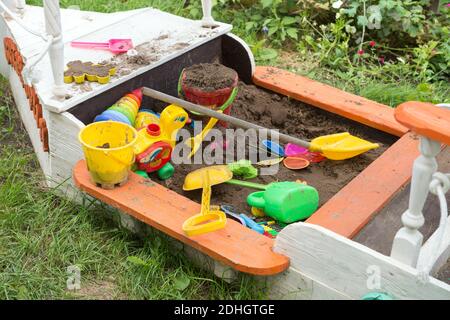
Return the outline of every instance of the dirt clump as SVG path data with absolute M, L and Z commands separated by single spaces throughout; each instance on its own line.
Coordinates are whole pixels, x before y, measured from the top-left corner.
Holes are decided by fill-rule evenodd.
M 224 66 L 224 65 L 217 63 L 204 63 L 200 64 L 194 65 L 185 69 L 184 73 L 185 77 L 183 80 L 183 84 L 189 87 L 200 89 L 205 92 L 212 92 L 220 89 L 229 88 L 236 82 L 237 74 L 234 70 Z

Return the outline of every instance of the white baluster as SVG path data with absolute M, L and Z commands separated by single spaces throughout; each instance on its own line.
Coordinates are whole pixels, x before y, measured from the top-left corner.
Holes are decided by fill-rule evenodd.
M 418 258 L 423 240 L 423 235 L 417 230 L 424 225 L 424 218 L 422 211 L 429 192 L 429 186 L 432 176 L 437 171 L 437 163 L 435 158 L 440 151 L 440 143 L 429 139 L 421 136 L 419 149 L 422 154 L 414 161 L 409 203 L 409 208 L 402 216 L 402 222 L 404 227 L 399 230 L 395 237 L 391 253 L 391 257 L 395 259 L 416 268 Z
M 53 92 L 56 96 L 61 97 L 65 96 L 66 93 L 63 80 L 64 68 L 64 46 L 62 36 L 60 9 L 59 0 L 44 0 L 44 8 L 46 31 L 49 35 L 53 36 L 53 42 L 50 47 L 49 52 L 54 80 L 54 85 Z
M 207 27 L 212 27 L 216 25 L 217 25 L 212 16 L 212 1 L 210 0 L 202 0 L 203 17 L 202 22 L 202 26 Z
M 17 0 L 15 1 L 16 5 L 16 11 L 19 15 L 23 15 L 25 10 L 26 5 L 26 1 L 24 0 Z

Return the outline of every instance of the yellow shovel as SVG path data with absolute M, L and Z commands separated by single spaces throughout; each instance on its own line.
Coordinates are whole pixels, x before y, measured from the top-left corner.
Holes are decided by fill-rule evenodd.
M 185 141 L 185 143 L 192 148 L 191 152 L 188 156 L 188 158 L 191 158 L 197 151 L 201 145 L 203 140 L 210 130 L 215 126 L 219 119 L 215 118 L 211 118 L 205 127 L 200 134 L 196 135 L 196 136 L 189 139 Z M 224 111 L 220 110 L 219 113 L 223 112 Z
M 343 160 L 351 158 L 368 151 L 379 147 L 379 145 L 354 136 L 347 132 L 340 133 L 323 136 L 313 139 L 310 143 L 309 150 L 315 152 L 319 152 L 329 159 L 334 160 Z
M 191 190 L 198 189 L 201 184 L 203 189 L 202 193 L 201 212 L 198 214 L 191 217 L 184 222 L 182 228 L 187 236 L 193 236 L 207 233 L 224 228 L 226 224 L 226 214 L 217 207 L 215 206 L 210 207 L 211 187 L 213 185 L 222 183 L 224 179 L 228 181 L 230 172 L 227 166 L 214 166 L 197 170 L 190 173 L 186 176 L 183 188 L 185 190 Z
M 378 148 L 379 145 L 356 137 L 351 135 L 347 132 L 318 137 L 310 142 L 293 137 L 279 132 L 275 130 L 265 128 L 255 124 L 200 106 L 149 88 L 143 87 L 143 93 L 144 95 L 169 103 L 178 105 L 192 112 L 192 111 L 226 122 L 233 124 L 234 126 L 246 129 L 252 129 L 266 131 L 273 139 L 275 138 L 285 142 L 293 143 L 309 149 L 310 151 L 319 152 L 329 159 L 334 160 L 340 160 L 349 159 L 372 149 Z

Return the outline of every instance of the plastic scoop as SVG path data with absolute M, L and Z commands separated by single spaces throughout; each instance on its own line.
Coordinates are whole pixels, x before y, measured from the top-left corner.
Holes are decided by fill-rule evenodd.
M 94 42 L 90 42 L 72 41 L 70 46 L 74 47 L 90 49 L 101 49 L 108 50 L 115 54 L 125 53 L 133 48 L 132 39 L 110 39 L 107 43 Z
M 281 157 L 284 157 L 285 155 L 284 149 L 278 144 L 270 140 L 263 140 L 262 143 L 270 152 L 275 154 Z
M 294 157 L 297 158 L 302 158 L 307 160 L 311 163 L 319 163 L 327 159 L 327 158 L 318 152 L 312 152 L 308 151 L 307 153 L 303 154 L 299 154 Z
M 212 190 L 208 170 L 202 170 L 203 180 L 203 186 L 201 208 L 201 212 L 198 214 L 191 217 L 184 222 L 182 228 L 187 236 L 191 236 L 203 234 L 218 230 L 224 228 L 226 224 L 226 216 L 224 212 L 220 210 L 216 207 L 210 209 L 210 199 Z
M 271 166 L 280 163 L 284 159 L 282 156 L 281 158 L 271 159 L 263 160 L 256 163 L 257 166 Z
M 205 137 L 211 129 L 215 126 L 218 121 L 219 120 L 215 118 L 211 118 L 205 127 L 200 134 L 199 134 L 194 137 L 188 139 L 185 143 L 186 144 L 192 148 L 191 152 L 188 156 L 188 158 L 190 158 L 197 152 L 201 145 Z M 218 112 L 222 113 L 222 110 Z
M 293 170 L 298 170 L 303 169 L 309 166 L 310 164 L 311 163 L 307 160 L 303 158 L 297 157 L 288 157 L 284 159 L 283 164 L 284 164 L 286 168 Z
M 288 157 L 293 156 L 295 156 L 299 154 L 304 154 L 308 152 L 308 149 L 304 147 L 292 143 L 288 143 L 285 147 L 284 151 L 286 156 Z
M 183 186 L 183 190 L 187 191 L 192 190 L 203 188 L 205 176 L 204 173 L 208 171 L 208 179 L 211 186 L 223 183 L 233 178 L 233 174 L 227 165 L 216 165 L 202 168 L 191 172 L 186 176 Z

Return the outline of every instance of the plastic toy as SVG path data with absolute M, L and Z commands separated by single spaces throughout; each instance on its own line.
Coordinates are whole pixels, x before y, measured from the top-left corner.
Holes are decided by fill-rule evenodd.
M 228 164 L 229 169 L 232 171 L 233 175 L 239 176 L 243 179 L 250 179 L 254 178 L 258 176 L 258 170 L 254 167 L 252 166 L 251 161 L 244 159 L 239 160 L 239 161 Z
M 283 157 L 279 157 L 281 158 L 269 159 L 260 161 L 256 163 L 256 165 L 261 166 L 271 166 L 279 163 L 285 159 Z
M 304 154 L 308 152 L 308 149 L 304 147 L 292 143 L 288 143 L 285 147 L 284 152 L 287 157 L 291 156 L 295 156 L 300 154 Z
M 173 176 L 175 170 L 171 163 L 169 162 L 168 162 L 160 169 L 159 169 L 157 173 L 159 178 L 162 180 L 166 180 Z
M 246 222 L 245 221 L 241 216 L 240 214 L 234 212 L 234 207 L 233 207 L 230 205 L 221 205 L 220 207 L 222 211 L 226 213 L 226 215 L 230 217 L 232 219 L 238 222 L 244 226 L 246 226 Z
M 135 122 L 142 100 L 142 89 L 137 89 L 123 97 L 113 105 L 105 111 L 96 117 L 95 116 L 94 122 L 105 121 L 111 120 L 125 123 L 129 125 L 134 126 Z
M 351 158 L 373 149 L 379 148 L 379 145 L 362 139 L 354 136 L 347 132 L 343 133 L 333 134 L 316 138 L 311 141 L 310 145 L 309 150 L 313 152 L 319 152 L 327 158 L 334 160 L 343 160 Z
M 156 171 L 164 167 L 170 160 L 173 148 L 174 148 L 176 141 L 175 142 L 177 131 L 184 126 L 188 118 L 187 113 L 181 108 L 174 105 L 170 105 L 163 110 L 158 123 L 152 123 L 138 132 L 138 140 L 135 146 L 136 160 L 139 170 L 143 170 L 148 173 Z M 161 175 L 166 179 L 169 177 L 165 174 Z
M 251 206 L 259 208 L 264 210 L 265 214 L 278 221 L 286 223 L 291 223 L 306 219 L 314 213 L 318 207 L 319 201 L 319 196 L 317 190 L 313 187 L 293 182 L 276 182 L 268 185 L 265 191 L 254 192 L 247 197 L 247 203 Z
M 298 170 L 306 168 L 310 165 L 310 162 L 307 160 L 303 158 L 299 157 L 288 157 L 284 159 L 283 163 L 286 168 L 293 170 Z
M 255 207 L 252 207 L 251 210 L 252 215 L 259 218 L 265 216 L 265 214 L 263 210 Z
M 79 140 L 81 143 L 89 171 L 93 181 L 106 189 L 111 189 L 117 184 L 121 184 L 126 182 L 128 178 L 128 173 L 135 159 L 134 148 L 138 135 L 134 128 L 123 123 L 110 121 L 104 122 L 93 123 L 83 128 L 79 134 Z
M 202 168 L 191 172 L 187 175 L 186 174 L 185 180 L 183 186 L 183 190 L 187 191 L 199 189 L 203 187 L 204 174 L 203 173 L 204 171 L 208 171 L 208 176 L 209 182 L 211 186 L 223 183 L 231 179 L 233 175 L 229 169 L 227 165 L 216 165 Z
M 86 80 L 92 82 L 97 82 L 101 84 L 105 84 L 109 82 L 111 76 L 115 75 L 116 71 L 116 66 L 112 64 L 95 64 L 91 62 L 83 62 L 78 60 L 67 63 L 67 69 L 64 73 L 64 82 L 68 84 L 74 82 L 78 84 L 84 83 Z
M 394 298 L 390 295 L 386 293 L 376 292 L 372 292 L 365 295 L 360 299 L 363 300 L 394 300 Z
M 301 158 L 305 159 L 311 163 L 319 163 L 327 159 L 326 157 L 321 154 L 317 152 L 311 152 L 309 151 L 304 154 L 299 154 L 294 157 L 297 158 Z
M 99 49 L 108 50 L 115 54 L 125 53 L 129 50 L 133 48 L 132 39 L 110 39 L 107 43 L 92 42 L 88 42 L 72 41 L 70 46 L 74 47 L 90 49 Z
M 144 178 L 148 178 L 148 174 L 144 171 L 140 170 L 138 170 L 134 172 Z
M 284 150 L 281 145 L 278 144 L 270 140 L 263 140 L 262 143 L 270 152 L 277 155 L 281 157 L 284 157 L 285 155 Z
M 200 134 L 196 135 L 196 136 L 189 139 L 184 142 L 189 146 L 190 146 L 192 150 L 188 156 L 188 158 L 191 158 L 198 150 L 201 145 L 203 140 L 208 133 L 216 124 L 218 120 L 219 119 L 213 118 L 211 118 L 205 127 Z M 221 112 L 223 111 L 218 111 Z
M 145 109 L 140 109 L 140 110 L 137 115 L 134 126 L 137 130 L 139 130 L 147 126 L 152 123 L 156 123 L 159 124 L 160 115 L 155 112 L 151 110 Z
M 233 219 L 239 222 L 243 225 L 261 234 L 265 233 L 264 232 L 264 227 L 258 224 L 246 215 L 242 213 L 239 214 L 235 212 L 233 207 L 228 205 L 223 205 L 219 208 L 224 212 Z
M 210 174 L 209 170 L 202 170 L 195 172 L 189 174 L 200 175 L 203 177 L 202 186 L 203 190 L 202 193 L 201 212 L 198 214 L 191 217 L 184 222 L 182 228 L 186 235 L 191 236 L 207 233 L 224 228 L 226 224 L 226 216 L 224 212 L 219 210 L 219 207 L 210 207 L 210 200 L 212 189 L 211 190 Z

